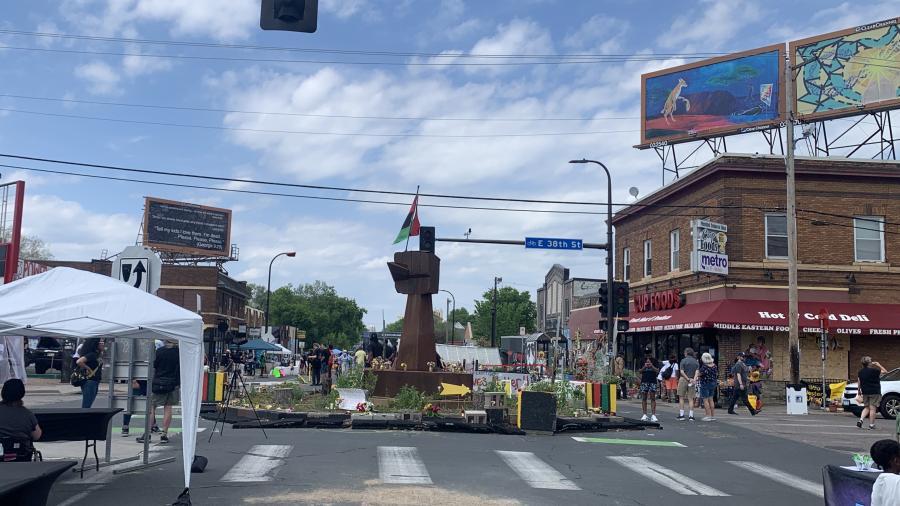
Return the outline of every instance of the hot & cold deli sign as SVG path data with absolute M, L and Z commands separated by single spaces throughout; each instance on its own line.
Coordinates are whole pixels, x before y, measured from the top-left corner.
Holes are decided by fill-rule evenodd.
M 726 253 L 727 235 L 727 225 L 716 223 L 706 220 L 692 220 L 692 237 L 693 247 L 691 259 L 692 271 L 728 275 L 728 257 Z

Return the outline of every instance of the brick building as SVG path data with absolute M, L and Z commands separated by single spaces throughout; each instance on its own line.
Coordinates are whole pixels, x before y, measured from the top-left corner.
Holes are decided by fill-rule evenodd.
M 789 373 L 787 334 L 787 258 L 785 172 L 783 157 L 728 154 L 719 156 L 676 181 L 622 209 L 615 216 L 616 277 L 630 282 L 632 299 L 629 332 L 619 336 L 619 350 L 633 368 L 648 346 L 658 358 L 678 353 L 686 346 L 713 353 L 722 365 L 730 363 L 736 353 L 758 344 L 761 337 L 772 356 L 772 380 L 787 380 Z M 861 356 L 870 355 L 890 369 L 900 365 L 900 267 L 892 264 L 900 262 L 900 166 L 897 162 L 822 158 L 797 158 L 798 249 L 801 377 L 820 377 L 822 372 L 818 344 L 819 312 L 824 309 L 831 314 L 827 374 L 831 378 L 855 378 Z M 727 275 L 697 271 L 692 220 L 702 220 L 727 226 L 727 232 L 710 236 L 727 256 Z M 597 317 L 596 307 L 589 310 L 591 319 Z
M 576 310 L 598 304 L 599 279 L 583 278 L 570 278 L 570 270 L 559 264 L 554 264 L 545 276 L 544 282 L 541 287 L 537 289 L 536 297 L 537 303 L 537 331 L 552 336 L 563 335 L 568 328 L 571 337 L 576 330 L 570 322 L 570 318 Z M 598 318 L 593 318 L 593 326 L 590 330 L 584 325 L 579 324 L 577 330 L 582 330 L 582 339 L 591 339 L 595 336 L 592 331 L 596 326 Z

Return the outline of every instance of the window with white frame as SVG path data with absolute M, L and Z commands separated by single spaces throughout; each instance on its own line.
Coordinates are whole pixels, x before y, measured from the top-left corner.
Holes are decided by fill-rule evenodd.
M 765 257 L 771 259 L 782 259 L 787 258 L 788 254 L 787 225 L 787 219 L 785 214 L 767 214 L 765 217 Z
M 644 277 L 650 277 L 652 274 L 652 246 L 650 240 L 645 240 L 643 244 L 644 246 Z
M 855 261 L 860 262 L 885 262 L 884 234 L 884 218 L 875 216 L 859 216 L 854 218 L 853 222 L 854 228 L 854 239 Z
M 625 282 L 630 281 L 630 266 L 631 268 L 630 259 L 630 248 L 623 248 L 623 278 Z
M 678 229 L 670 231 L 670 271 L 675 271 L 679 270 L 680 241 L 680 233 Z

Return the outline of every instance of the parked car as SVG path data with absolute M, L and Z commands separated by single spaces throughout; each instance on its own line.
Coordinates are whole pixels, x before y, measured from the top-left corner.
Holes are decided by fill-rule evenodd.
M 883 374 L 881 377 L 881 385 L 882 399 L 879 407 L 879 411 L 884 418 L 894 420 L 900 413 L 900 367 Z M 860 416 L 864 407 L 855 401 L 858 391 L 858 384 L 855 382 L 847 385 L 844 393 L 843 404 L 844 410 L 852 412 L 856 417 Z
M 62 362 L 65 358 L 65 353 L 61 341 L 57 339 L 48 337 L 43 337 L 36 339 L 29 339 L 30 346 L 25 350 L 25 361 L 26 365 L 34 364 L 35 373 L 40 374 L 45 374 L 48 369 L 62 370 Z

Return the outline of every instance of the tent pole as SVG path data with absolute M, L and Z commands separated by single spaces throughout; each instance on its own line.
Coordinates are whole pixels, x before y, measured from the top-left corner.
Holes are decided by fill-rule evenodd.
M 115 408 L 115 388 L 116 356 L 116 343 L 115 339 L 112 339 L 109 354 L 110 358 L 109 362 L 111 366 L 108 376 L 109 376 L 108 380 L 109 384 L 108 389 L 108 408 Z M 112 424 L 111 421 L 107 425 L 107 435 L 105 443 L 105 462 L 108 463 L 111 461 L 112 443 Z M 129 386 L 129 393 L 130 391 L 130 383 Z

